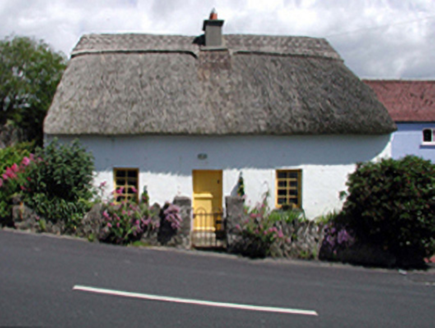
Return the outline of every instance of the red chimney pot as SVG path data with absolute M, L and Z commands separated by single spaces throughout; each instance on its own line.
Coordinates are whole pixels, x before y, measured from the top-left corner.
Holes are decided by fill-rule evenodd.
M 217 20 L 218 18 L 217 12 L 213 9 L 211 13 L 210 12 L 210 16 L 209 19 L 212 20 Z

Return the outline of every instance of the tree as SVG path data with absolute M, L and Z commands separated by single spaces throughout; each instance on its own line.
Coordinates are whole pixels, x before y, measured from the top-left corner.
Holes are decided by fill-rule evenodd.
M 66 57 L 61 53 L 53 51 L 46 43 L 26 37 L 16 37 L 0 40 L 0 126 L 7 124 L 12 124 L 22 129 L 28 140 L 35 140 L 37 144 L 41 145 L 43 136 L 43 121 L 50 105 L 63 72 L 66 67 Z

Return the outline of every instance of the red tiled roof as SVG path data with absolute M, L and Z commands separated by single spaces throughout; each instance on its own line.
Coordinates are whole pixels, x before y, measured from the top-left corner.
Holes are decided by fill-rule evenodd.
M 435 81 L 416 81 L 394 80 L 363 80 L 363 82 L 370 86 L 375 92 L 380 100 L 387 109 L 392 118 L 396 122 L 422 122 L 435 121 Z

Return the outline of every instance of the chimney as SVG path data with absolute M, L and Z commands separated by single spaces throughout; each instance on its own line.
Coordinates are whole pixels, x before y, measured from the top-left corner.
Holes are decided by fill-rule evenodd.
M 210 14 L 209 20 L 204 20 L 203 27 L 203 31 L 205 31 L 205 47 L 223 47 L 222 31 L 222 27 L 225 20 L 218 20 L 218 16 L 214 8 Z

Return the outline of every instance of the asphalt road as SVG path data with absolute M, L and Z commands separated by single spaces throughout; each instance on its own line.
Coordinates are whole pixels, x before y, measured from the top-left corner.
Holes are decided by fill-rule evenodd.
M 261 260 L 255 261 L 224 255 L 182 251 L 119 247 L 45 235 L 34 235 L 9 231 L 0 231 L 0 326 L 49 327 L 435 327 L 435 272 L 400 272 L 392 270 L 378 270 L 314 262 Z M 91 293 L 72 289 L 78 285 L 121 291 L 217 302 L 310 310 L 316 311 L 317 316 L 264 312 L 157 301 Z

